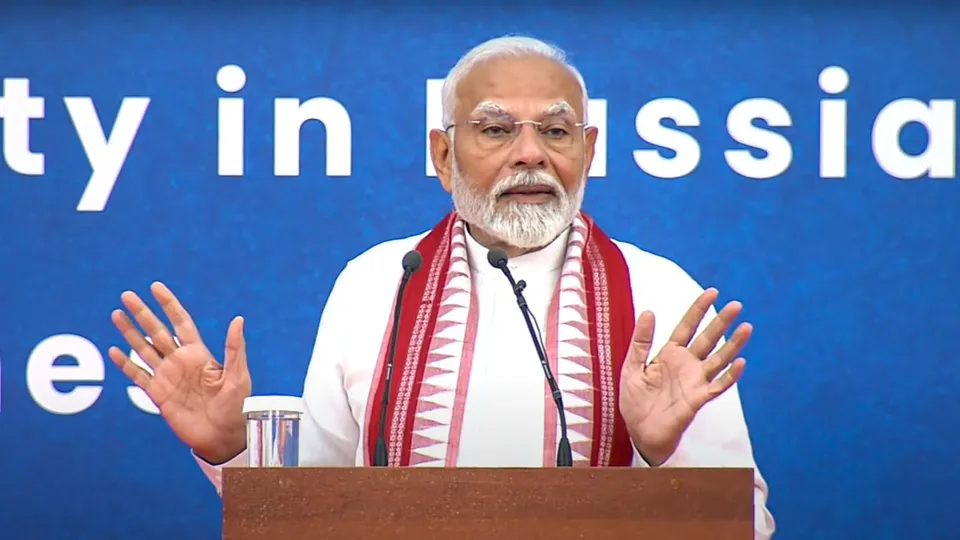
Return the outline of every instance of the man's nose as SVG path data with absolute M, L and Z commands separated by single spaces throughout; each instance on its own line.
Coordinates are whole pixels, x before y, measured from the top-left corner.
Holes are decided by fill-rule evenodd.
M 515 139 L 511 148 L 511 165 L 515 168 L 529 168 L 544 167 L 546 164 L 546 152 L 538 130 L 538 126 L 527 124 L 521 124 L 517 126 L 517 134 Z

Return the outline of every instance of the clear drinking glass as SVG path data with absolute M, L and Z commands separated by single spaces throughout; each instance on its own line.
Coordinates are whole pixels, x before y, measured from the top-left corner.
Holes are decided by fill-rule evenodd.
M 246 420 L 248 459 L 248 467 L 299 467 L 299 444 L 300 422 L 303 412 L 302 398 L 291 396 L 252 396 L 245 399 L 243 409 Z

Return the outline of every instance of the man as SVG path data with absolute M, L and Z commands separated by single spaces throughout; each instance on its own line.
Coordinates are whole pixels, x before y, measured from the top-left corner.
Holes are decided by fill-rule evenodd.
M 427 233 L 379 244 L 348 263 L 337 279 L 323 312 L 302 394 L 306 413 L 301 432 L 302 466 L 369 466 L 373 458 L 389 330 L 404 253 L 416 248 L 423 257 L 422 268 L 412 276 L 404 296 L 387 425 L 390 466 L 555 466 L 557 458 L 558 416 L 527 327 L 506 277 L 486 260 L 490 248 L 504 249 L 512 275 L 528 284 L 523 292 L 542 333 L 550 365 L 563 396 L 574 466 L 723 466 L 756 468 L 735 384 L 743 371 L 745 361 L 737 356 L 752 332 L 745 322 L 723 339 L 742 307 L 735 301 L 715 312 L 716 290 L 704 290 L 673 262 L 610 238 L 580 209 L 598 130 L 586 124 L 588 95 L 582 78 L 560 50 L 531 38 L 505 37 L 484 43 L 467 54 L 449 73 L 443 89 L 443 128 L 430 134 L 431 156 L 443 188 L 452 194 L 455 210 Z M 153 342 L 151 346 L 122 309 L 113 313 L 114 324 L 154 373 L 140 369 L 118 348 L 110 349 L 110 358 L 153 399 L 175 433 L 192 449 L 205 473 L 220 491 L 220 467 L 243 463 L 246 431 L 240 406 L 251 391 L 241 317 L 230 322 L 222 367 L 207 349 L 186 311 L 166 287 L 156 282 L 151 289 L 173 326 L 172 334 L 132 291 L 123 293 L 121 300 Z M 767 487 L 759 471 L 755 474 L 756 538 L 770 538 L 775 524 L 766 507 Z

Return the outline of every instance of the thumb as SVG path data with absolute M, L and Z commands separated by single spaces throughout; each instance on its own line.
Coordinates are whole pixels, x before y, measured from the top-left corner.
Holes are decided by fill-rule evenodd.
M 237 375 L 246 372 L 247 368 L 246 352 L 245 347 L 245 339 L 243 333 L 244 319 L 239 316 L 233 319 L 228 328 L 225 346 L 224 365 L 224 369 L 227 373 Z
M 644 311 L 639 317 L 636 323 L 628 356 L 628 361 L 640 367 L 646 364 L 649 355 L 652 348 L 655 326 L 655 318 L 653 313 L 649 311 Z

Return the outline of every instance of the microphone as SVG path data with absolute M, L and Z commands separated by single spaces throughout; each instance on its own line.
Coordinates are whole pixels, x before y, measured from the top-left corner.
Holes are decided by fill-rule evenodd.
M 538 329 L 535 331 L 533 316 L 522 293 L 527 284 L 523 280 L 515 281 L 507 265 L 508 257 L 502 249 L 494 248 L 488 252 L 488 262 L 492 266 L 501 270 L 508 280 L 513 290 L 533 341 L 551 393 L 558 410 L 561 434 L 557 454 L 557 467 L 573 467 L 572 451 L 567 433 L 567 423 L 561 393 L 551 371 Z
M 410 278 L 420 267 L 422 263 L 422 256 L 417 250 L 411 250 L 405 254 L 402 260 L 403 274 L 398 289 L 393 317 L 393 322 L 385 372 L 384 387 L 381 404 L 378 433 L 374 453 L 373 466 L 385 468 L 388 464 L 388 453 L 385 440 L 385 427 L 396 349 L 402 304 L 403 295 Z

